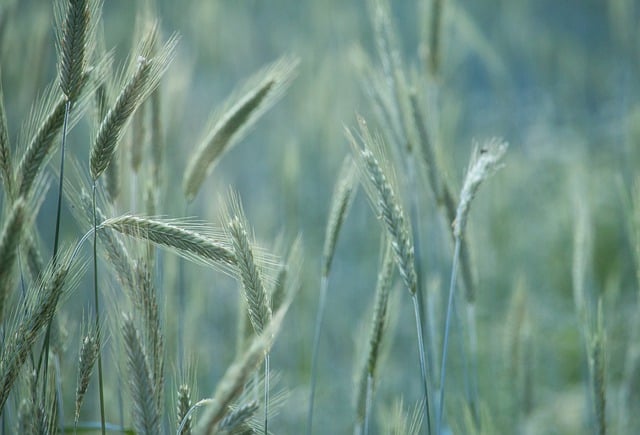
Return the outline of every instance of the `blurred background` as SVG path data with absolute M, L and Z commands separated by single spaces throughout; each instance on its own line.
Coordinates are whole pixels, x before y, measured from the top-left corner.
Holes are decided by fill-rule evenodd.
M 532 340 L 529 362 L 533 379 L 529 424 L 540 433 L 582 433 L 589 423 L 586 358 L 572 293 L 572 262 L 577 209 L 587 209 L 590 246 L 586 283 L 590 293 L 602 297 L 608 344 L 608 377 L 610 417 L 615 428 L 616 402 L 631 334 L 631 318 L 638 315 L 632 215 L 633 189 L 640 160 L 640 67 L 639 36 L 640 4 L 633 0 L 483 0 L 479 1 L 445 0 L 441 41 L 441 71 L 437 81 L 416 90 L 438 89 L 427 96 L 429 125 L 437 129 L 438 145 L 447 179 L 460 188 L 474 140 L 502 137 L 510 144 L 504 169 L 483 185 L 470 214 L 469 241 L 478 284 L 480 395 L 498 433 L 508 433 L 513 424 L 504 347 L 510 300 L 518 287 L 524 293 Z M 300 433 L 305 428 L 313 328 L 318 297 L 321 252 L 331 194 L 343 157 L 350 151 L 343 131 L 361 114 L 375 123 L 363 80 L 364 63 L 380 69 L 367 1 L 201 0 L 157 1 L 157 12 L 165 38 L 175 31 L 181 36 L 177 56 L 162 82 L 166 144 L 165 195 L 157 214 L 174 217 L 188 216 L 217 224 L 220 205 L 229 185 L 238 191 L 257 239 L 269 246 L 279 235 L 289 243 L 300 232 L 304 246 L 302 285 L 272 353 L 272 369 L 281 374 L 276 388 L 287 390 L 290 395 L 271 425 L 275 433 Z M 359 192 L 340 238 L 330 281 L 320 356 L 315 418 L 316 433 L 349 433 L 353 419 L 353 373 L 362 336 L 358 331 L 369 322 L 377 273 L 380 229 L 363 193 Z M 173 300 L 180 287 L 188 300 L 185 349 L 193 356 L 199 398 L 208 396 L 235 354 L 238 291 L 235 282 L 203 267 L 186 265 L 184 281 L 177 278 L 177 260 L 165 253 L 162 274 L 169 371 L 177 367 Z M 285 54 L 300 57 L 298 76 L 285 96 L 218 165 L 188 209 L 182 195 L 182 174 L 212 111 L 238 86 L 259 68 Z M 41 0 L 3 1 L 1 56 L 5 103 L 14 144 L 32 101 L 56 75 L 52 4 Z M 387 410 L 400 395 L 411 405 L 420 398 L 419 372 L 409 296 L 399 285 L 394 299 L 397 321 L 381 373 L 375 406 Z M 452 252 L 425 178 L 421 248 L 424 253 L 424 288 L 447 290 Z M 390 2 L 404 61 L 419 79 L 426 66 L 430 0 Z M 115 53 L 116 65 L 122 65 L 130 50 L 138 1 L 104 0 L 104 44 Z M 71 153 L 86 167 L 91 123 L 80 123 L 69 139 Z M 56 203 L 51 191 L 39 216 L 43 241 L 53 240 L 49 223 Z M 90 303 L 88 290 L 85 300 L 71 302 L 68 322 L 72 337 L 77 331 L 82 308 Z M 452 349 L 452 389 L 462 397 L 458 352 Z M 143 210 L 131 197 L 119 204 L 119 212 Z M 65 229 L 70 238 L 84 233 L 68 220 Z M 127 142 L 121 149 L 126 172 Z

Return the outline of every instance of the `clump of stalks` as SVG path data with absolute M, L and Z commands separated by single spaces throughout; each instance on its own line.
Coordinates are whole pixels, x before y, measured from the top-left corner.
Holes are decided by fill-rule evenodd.
M 103 193 L 99 181 L 115 160 L 119 146 L 132 119 L 141 142 L 151 142 L 151 172 L 154 182 L 145 184 L 145 207 L 153 216 L 159 204 L 163 154 L 161 97 L 156 88 L 176 53 L 177 36 L 173 35 L 162 45 L 159 27 L 148 12 L 136 25 L 136 43 L 128 63 L 114 80 L 111 76 L 111 55 L 103 46 L 100 0 L 57 0 L 54 5 L 58 54 L 57 79 L 39 96 L 27 118 L 15 149 L 11 145 L 3 92 L 0 84 L 0 174 L 5 200 L 0 235 L 0 311 L 2 351 L 0 355 L 0 405 L 3 429 L 11 416 L 28 433 L 93 429 L 129 431 L 121 417 L 119 426 L 108 421 L 102 359 L 103 330 L 100 300 L 104 281 L 98 278 L 100 252 L 130 299 L 131 311 L 119 319 L 133 408 L 132 428 L 139 433 L 159 433 L 163 430 L 165 345 L 164 344 L 161 299 L 155 280 L 156 258 L 153 245 L 163 247 L 188 259 L 235 276 L 244 286 L 255 336 L 214 397 L 220 415 L 201 422 L 201 428 L 213 423 L 221 434 L 239 429 L 256 410 L 258 403 L 229 407 L 258 361 L 265 359 L 265 405 L 264 433 L 268 433 L 269 389 L 269 351 L 297 287 L 301 249 L 299 239 L 292 245 L 287 263 L 275 262 L 275 256 L 253 246 L 241 208 L 235 208 L 229 227 L 217 229 L 188 220 L 173 220 L 130 215 L 113 216 L 118 196 L 111 176 L 106 184 L 109 204 L 98 208 Z M 199 185 L 185 194 L 191 200 L 217 160 L 246 133 L 258 117 L 280 98 L 294 77 L 298 61 L 292 57 L 284 57 L 259 72 L 213 117 L 204 142 L 193 158 L 205 167 L 191 168 L 191 178 Z M 72 428 L 65 425 L 61 392 L 60 351 L 53 319 L 65 297 L 77 286 L 83 271 L 78 262 L 85 241 L 93 239 L 93 326 L 84 326 L 79 353 Z M 94 100 L 97 118 L 88 161 L 91 191 L 85 190 L 82 167 L 73 155 L 79 185 L 70 185 L 65 169 L 67 136 Z M 31 227 L 48 187 L 47 161 L 58 150 L 60 154 L 56 214 L 51 258 L 46 264 L 40 256 L 38 232 Z M 63 248 L 62 198 L 69 202 L 81 227 L 91 229 L 71 248 Z M 100 423 L 81 422 L 81 413 L 95 365 L 97 365 Z M 179 416 L 182 434 L 192 432 L 190 388 L 180 387 Z M 23 372 L 27 372 L 29 399 L 23 399 L 16 419 L 12 406 L 5 406 L 14 393 L 17 399 L 24 389 L 18 384 Z M 146 153 L 133 151 L 135 172 L 143 172 Z M 132 251 L 122 236 L 144 242 L 145 249 Z M 256 281 L 264 262 L 270 274 L 277 269 L 277 276 Z M 31 280 L 24 273 L 20 257 L 24 251 Z M 148 136 L 143 128 L 148 117 L 151 131 Z M 54 364 L 49 364 L 49 353 L 56 352 Z M 16 293 L 18 270 L 22 292 Z M 146 113 L 141 111 L 142 104 L 150 98 Z M 33 354 L 41 339 L 41 354 Z M 1 7 L 2 20 L 8 11 Z M 257 300 L 262 311 L 255 309 Z

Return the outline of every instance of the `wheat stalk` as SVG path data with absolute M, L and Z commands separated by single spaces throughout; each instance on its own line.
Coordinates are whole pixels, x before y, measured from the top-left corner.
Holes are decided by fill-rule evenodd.
M 83 337 L 80 350 L 78 365 L 78 372 L 76 392 L 74 424 L 77 426 L 80 415 L 80 411 L 89 383 L 99 352 L 99 348 L 96 333 L 90 332 Z
M 236 266 L 236 258 L 230 247 L 221 241 L 179 225 L 179 222 L 154 219 L 139 216 L 125 215 L 104 220 L 97 229 L 110 229 L 131 237 L 148 241 L 171 250 L 188 259 L 215 266 L 230 273 L 230 266 Z
M 433 0 L 431 8 L 430 22 L 428 61 L 429 72 L 435 77 L 439 74 L 441 61 L 441 32 L 444 0 Z
M 238 197 L 231 192 L 229 204 L 227 229 L 231 237 L 233 249 L 236 258 L 238 274 L 243 286 L 251 323 L 257 335 L 261 334 L 266 326 L 271 320 L 272 316 L 271 303 L 254 259 L 253 250 L 247 234 L 248 225 Z M 265 406 L 264 435 L 268 434 L 269 382 L 269 352 L 265 356 Z
M 595 418 L 595 432 L 599 435 L 605 435 L 607 431 L 606 404 L 606 336 L 603 319 L 602 300 L 598 302 L 596 317 L 596 324 L 590 333 L 588 339 L 588 356 L 590 377 L 591 381 L 593 410 Z
M 412 298 L 416 326 L 419 360 L 424 393 L 427 430 L 431 432 L 431 424 L 429 398 L 428 371 L 426 365 L 422 327 L 423 322 L 417 294 L 418 288 L 411 231 L 406 219 L 402 206 L 395 193 L 395 182 L 393 173 L 385 157 L 381 140 L 372 136 L 363 118 L 358 117 L 362 147 L 351 132 L 347 129 L 347 134 L 356 160 L 361 182 L 364 186 L 371 205 L 377 214 L 391 242 L 394 254 L 395 261 L 404 284 Z
M 372 206 L 376 212 L 391 240 L 396 262 L 405 286 L 411 295 L 415 295 L 417 288 L 417 279 L 414 262 L 414 250 L 410 231 L 404 211 L 397 197 L 394 186 L 393 176 L 388 168 L 383 169 L 382 163 L 386 161 L 383 154 L 383 146 L 379 138 L 374 138 L 369 132 L 365 120 L 359 117 L 360 131 L 362 142 L 362 148 L 353 134 L 347 129 L 347 135 L 352 147 L 360 174 L 360 179 L 364 186 Z
M 325 232 L 325 238 L 322 259 L 322 266 L 321 270 L 322 276 L 328 277 L 331 266 L 339 233 L 347 216 L 357 190 L 357 173 L 353 162 L 350 156 L 346 156 L 340 170 L 331 200 L 329 215 Z
M 452 225 L 455 242 L 445 323 L 445 328 L 443 334 L 443 344 L 441 370 L 439 404 L 437 419 L 437 432 L 441 431 L 444 406 L 446 371 L 449 333 L 454 301 L 454 296 L 458 271 L 458 265 L 461 249 L 461 242 L 465 230 L 471 203 L 475 196 L 481 183 L 502 167 L 502 160 L 507 149 L 507 143 L 495 138 L 490 140 L 481 147 L 475 143 L 471 156 L 467 172 L 461 191 L 455 219 Z M 472 359 L 476 357 L 475 323 L 471 323 L 470 328 L 471 346 Z M 475 415 L 475 398 L 472 398 L 470 405 Z M 468 300 L 468 308 L 474 309 L 473 301 Z M 468 318 L 473 321 L 475 318 L 472 313 Z
M 393 256 L 390 244 L 388 242 L 383 245 L 382 262 L 378 277 L 375 294 L 374 310 L 372 318 L 368 341 L 368 348 L 364 366 L 358 374 L 360 380 L 356 382 L 356 425 L 362 425 L 364 434 L 369 434 L 370 411 L 377 375 L 377 369 L 383 337 L 388 325 L 388 306 L 394 263 Z
M 177 421 L 179 425 L 179 430 L 178 435 L 191 435 L 191 417 L 188 413 L 192 406 L 191 397 L 191 392 L 190 388 L 187 384 L 183 384 L 178 387 L 177 406 L 176 405 L 177 414 Z
M 88 59 L 91 53 L 95 24 L 98 20 L 100 6 L 99 2 L 90 0 L 71 0 L 67 2 L 59 1 L 55 2 L 55 8 L 58 33 L 57 42 L 59 52 L 58 59 L 58 78 L 62 92 L 70 102 L 77 100 L 83 85 L 83 75 L 87 69 Z M 65 13 L 64 3 L 69 3 Z M 64 15 L 64 19 L 60 18 Z
M 18 257 L 18 248 L 21 242 L 22 235 L 27 228 L 27 210 L 25 201 L 21 199 L 17 199 L 13 204 L 3 226 L 0 235 L 0 263 L 3 267 L 0 267 L 0 323 L 4 321 L 5 302 L 13 289 L 14 279 L 14 267 Z
M 159 433 L 160 417 L 156 403 L 157 399 L 151 372 L 146 351 L 142 343 L 140 335 L 131 317 L 125 316 L 123 320 L 123 335 L 127 359 L 127 365 L 130 377 L 129 382 L 133 404 L 133 424 L 137 433 L 144 434 L 154 434 Z
M 214 433 L 224 417 L 228 407 L 240 394 L 247 380 L 269 351 L 278 332 L 285 314 L 292 300 L 288 299 L 273 316 L 271 321 L 259 336 L 255 336 L 245 352 L 229 366 L 218 385 L 212 399 L 207 400 L 208 409 L 199 421 L 195 431 L 196 435 Z
M 247 234 L 247 230 L 246 221 L 241 209 L 237 208 L 228 225 L 228 229 L 232 242 L 233 250 L 236 260 L 237 272 L 244 289 L 244 294 L 247 301 L 251 322 L 256 334 L 260 334 L 269 322 L 272 314 L 270 300 L 266 290 L 254 259 L 253 250 Z
M 183 180 L 183 190 L 188 201 L 192 200 L 197 194 L 205 178 L 213 169 L 216 163 L 222 155 L 243 137 L 261 115 L 277 102 L 284 93 L 294 78 L 298 60 L 294 58 L 284 57 L 261 70 L 248 80 L 240 92 L 231 96 L 216 113 L 212 116 L 205 134 L 189 161 Z
M 255 414 L 259 407 L 258 401 L 252 401 L 242 405 L 232 411 L 220 422 L 218 430 L 218 435 L 231 435 L 243 430 L 247 430 L 246 422 Z
M 177 40 L 176 36 L 171 37 L 155 57 L 150 57 L 150 47 L 157 28 L 153 27 L 142 41 L 138 50 L 139 54 L 132 73 L 100 125 L 96 138 L 91 149 L 90 164 L 91 175 L 94 180 L 98 179 L 112 160 L 116 147 L 124 132 L 124 128 L 135 110 L 157 86 L 161 77 L 166 70 L 174 55 Z
M 1 177 L 6 195 L 11 198 L 13 195 L 14 186 L 13 171 L 13 165 L 11 155 L 11 147 L 9 138 L 9 134 L 4 101 L 4 95 L 2 83 L 2 76 L 0 70 L 0 177 Z
M 57 262 L 51 262 L 37 283 L 22 307 L 14 313 L 15 317 L 6 323 L 12 326 L 11 330 L 7 332 L 5 341 L 0 358 L 0 410 L 4 406 L 21 368 L 28 356 L 31 348 L 38 337 L 41 330 L 49 323 L 55 312 L 58 302 L 64 293 L 69 291 L 77 283 L 79 274 L 71 271 L 73 256 L 69 250 L 60 254 Z
M 312 353 L 311 383 L 307 427 L 307 435 L 312 433 L 315 392 L 317 380 L 317 368 L 318 352 L 326 302 L 326 296 L 328 288 L 328 278 L 340 230 L 347 216 L 356 192 L 357 172 L 352 160 L 348 155 L 344 160 L 332 195 L 329 215 L 325 232 L 324 246 L 321 263 L 321 277 L 318 308 L 317 307 Z

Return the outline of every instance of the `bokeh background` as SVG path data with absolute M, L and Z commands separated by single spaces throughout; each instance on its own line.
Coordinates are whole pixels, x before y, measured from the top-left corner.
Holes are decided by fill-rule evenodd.
M 590 249 L 587 285 L 592 294 L 603 299 L 608 345 L 609 420 L 615 428 L 616 404 L 633 318 L 638 315 L 631 204 L 640 160 L 640 67 L 639 36 L 640 4 L 633 0 L 482 0 L 477 2 L 445 0 L 442 35 L 442 69 L 426 112 L 437 133 L 439 150 L 448 180 L 460 187 L 474 139 L 481 141 L 497 135 L 510 143 L 505 167 L 482 187 L 471 212 L 469 239 L 479 286 L 480 396 L 499 433 L 509 433 L 514 425 L 506 378 L 504 348 L 509 302 L 518 286 L 525 291 L 533 345 L 529 361 L 533 375 L 532 405 L 527 422 L 541 433 L 582 433 L 590 422 L 585 351 L 572 293 L 572 262 L 577 210 L 587 209 Z M 274 433 L 301 433 L 305 425 L 313 328 L 318 295 L 321 250 L 331 194 L 343 156 L 349 152 L 343 128 L 355 125 L 356 112 L 375 121 L 363 83 L 363 58 L 380 67 L 366 1 L 225 0 L 156 1 L 164 36 L 180 33 L 178 53 L 162 83 L 166 144 L 165 194 L 158 214 L 174 217 L 187 216 L 215 223 L 228 185 L 238 191 L 258 240 L 270 245 L 279 235 L 289 242 L 300 232 L 304 243 L 302 285 L 273 351 L 272 368 L 281 375 L 277 386 L 290 394 L 272 424 Z M 315 420 L 316 433 L 349 433 L 353 419 L 353 372 L 362 335 L 357 332 L 369 321 L 377 271 L 380 227 L 360 191 L 339 240 L 331 278 L 321 346 Z M 188 304 L 185 348 L 193 357 L 199 397 L 207 397 L 235 354 L 238 291 L 233 280 L 202 267 L 186 265 L 184 279 L 179 280 L 176 259 L 163 253 L 164 267 L 160 270 L 168 347 L 168 369 L 177 368 L 174 306 L 176 292 L 183 289 Z M 194 202 L 186 209 L 181 188 L 183 170 L 213 109 L 252 73 L 285 53 L 300 57 L 299 75 L 286 95 L 218 165 Z M 15 138 L 32 101 L 55 76 L 54 19 L 50 2 L 35 0 L 3 1 L 0 55 L 8 122 Z M 410 298 L 399 286 L 394 299 L 396 319 L 375 402 L 380 415 L 401 395 L 410 405 L 421 397 Z M 425 288 L 447 289 L 452 250 L 428 187 L 425 183 L 422 215 Z M 419 76 L 425 69 L 430 0 L 390 2 L 405 62 Z M 138 1 L 104 0 L 105 47 L 113 48 L 118 65 L 129 54 Z M 70 151 L 86 168 L 91 124 L 81 122 L 70 138 Z M 68 302 L 67 327 L 73 338 L 90 295 L 81 289 L 77 300 Z M 50 192 L 38 220 L 44 242 L 50 240 L 55 197 Z M 137 181 L 132 177 L 118 211 L 141 211 L 141 203 L 131 200 Z M 458 355 L 453 350 L 452 390 L 462 397 Z M 73 239 L 83 232 L 67 217 L 64 232 Z M 126 173 L 127 141 L 120 150 Z

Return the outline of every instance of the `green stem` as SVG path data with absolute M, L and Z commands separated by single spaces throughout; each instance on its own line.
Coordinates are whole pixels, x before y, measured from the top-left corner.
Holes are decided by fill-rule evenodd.
M 317 379 L 317 364 L 320 338 L 326 301 L 326 296 L 328 284 L 328 276 L 323 275 L 321 279 L 320 289 L 319 302 L 316 318 L 312 355 L 311 378 L 310 394 L 307 427 L 307 435 L 311 435 L 312 431 L 314 401 Z
M 367 381 L 365 397 L 365 413 L 363 429 L 363 435 L 369 435 L 369 423 L 373 398 L 373 378 L 372 374 L 367 374 Z
M 427 433 L 431 435 L 431 421 L 430 412 L 429 389 L 427 379 L 427 372 L 423 336 L 422 331 L 423 331 L 421 311 L 417 293 L 412 294 L 417 334 L 417 341 L 421 374 L 425 400 L 425 413 L 427 425 Z
M 456 283 L 458 260 L 460 252 L 460 238 L 456 238 L 453 258 L 449 292 L 446 315 L 442 354 L 440 386 L 439 403 L 439 408 L 437 418 L 437 433 L 440 434 L 442 429 L 442 419 L 444 407 L 445 384 L 446 376 L 446 367 L 448 343 L 454 298 Z
M 265 388 L 264 395 L 265 408 L 264 415 L 264 435 L 268 435 L 268 422 L 269 400 L 269 387 L 270 381 L 269 383 L 270 363 L 270 355 L 268 352 L 265 356 L 265 361 L 264 369 L 265 373 L 264 390 Z
M 59 181 L 54 239 L 53 250 L 53 265 L 56 265 L 59 246 L 59 238 L 61 222 L 61 213 L 64 179 L 64 168 L 65 156 L 66 140 L 68 124 L 68 119 L 71 108 L 71 100 L 67 100 L 65 107 L 65 111 L 63 123 L 61 146 L 61 156 Z M 43 370 L 42 398 L 46 397 L 46 389 L 48 374 L 48 367 L 51 331 L 53 320 L 53 315 L 51 319 L 48 323 L 45 338 L 39 359 L 36 377 L 36 384 L 42 367 Z
M 101 431 L 103 435 L 106 433 L 106 427 L 104 403 L 103 372 L 102 366 L 101 347 L 100 320 L 99 300 L 98 289 L 98 275 L 97 252 L 97 224 L 96 201 L 96 187 L 97 183 L 94 179 L 92 194 L 93 202 L 93 256 L 94 278 L 94 297 L 95 317 L 96 339 L 98 346 L 98 367 L 99 389 L 99 395 L 101 422 Z

